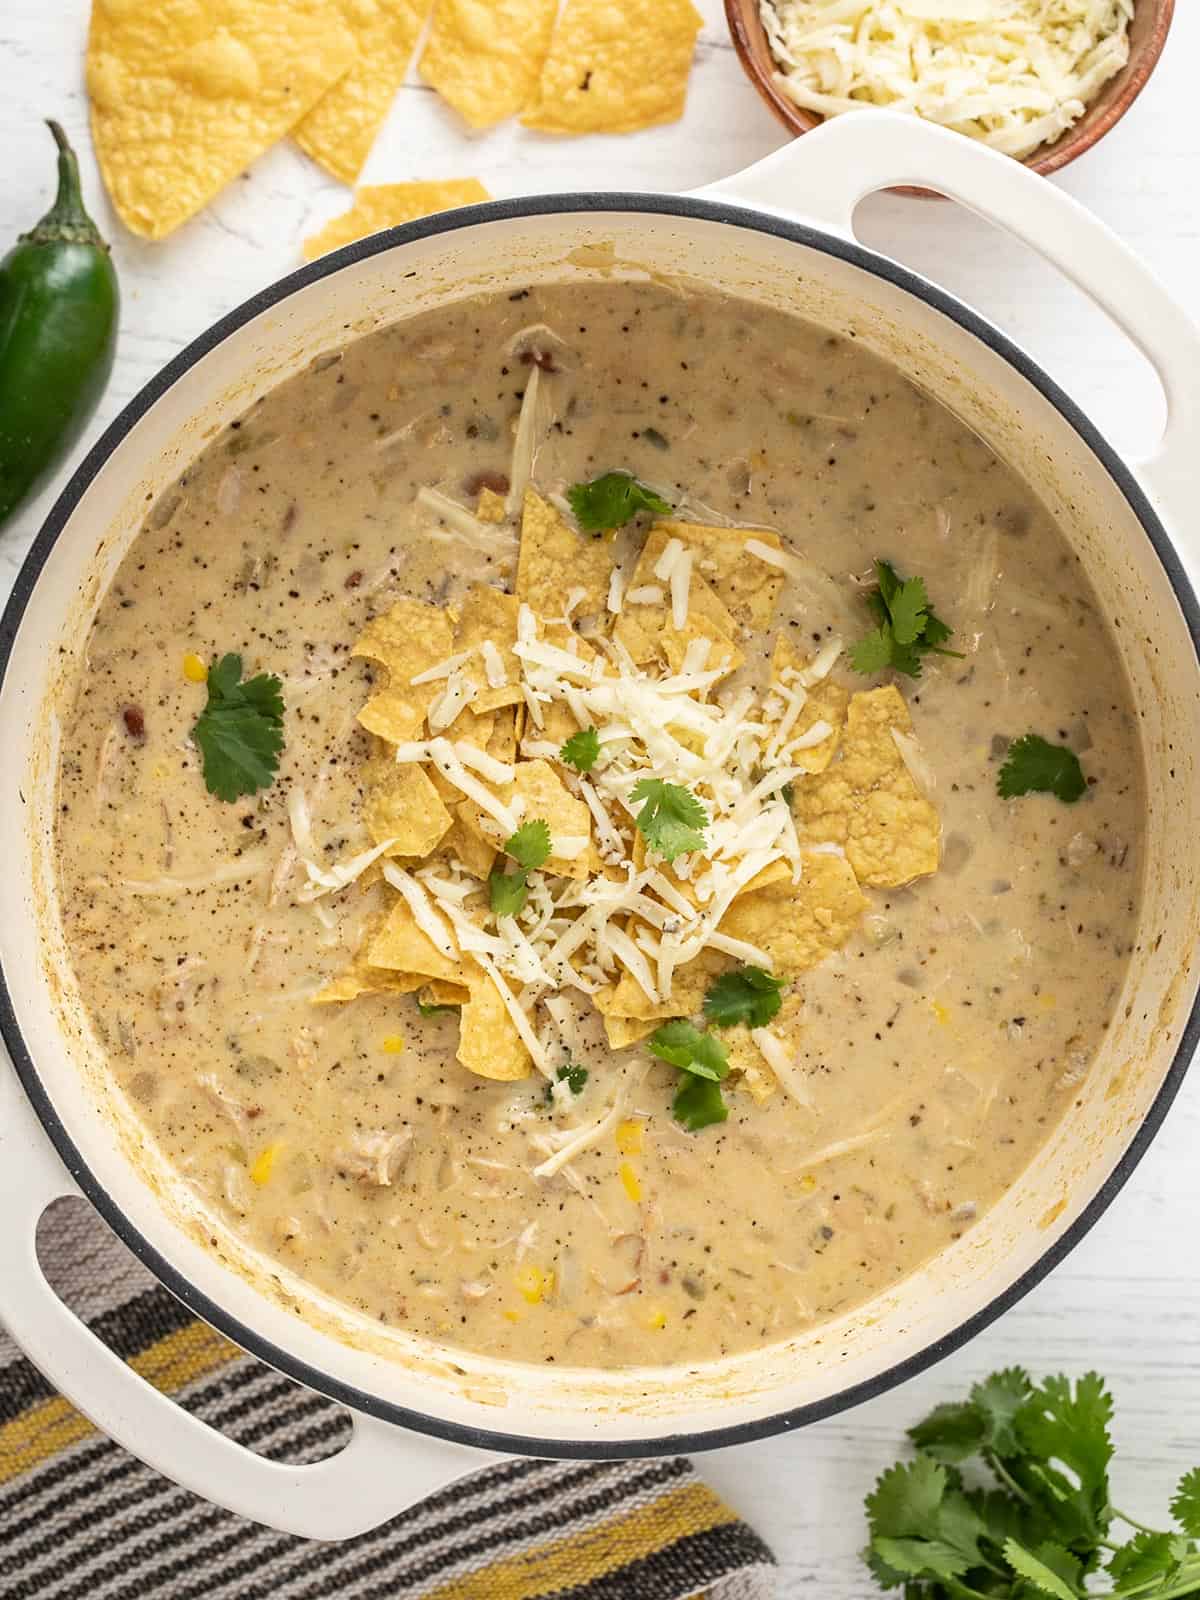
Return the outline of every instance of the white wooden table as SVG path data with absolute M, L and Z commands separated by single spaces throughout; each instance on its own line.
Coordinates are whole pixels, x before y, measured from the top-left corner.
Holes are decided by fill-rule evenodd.
M 1018 1361 L 1041 1371 L 1097 1367 L 1111 1378 L 1119 1400 L 1119 1502 L 1156 1521 L 1176 1476 L 1200 1457 L 1200 1079 L 1198 1068 L 1155 1145 L 1112 1210 L 1053 1277 L 968 1348 L 899 1391 L 801 1434 L 705 1458 L 708 1476 L 773 1544 L 782 1565 L 785 1596 L 811 1588 L 825 1600 L 850 1600 L 876 1593 L 855 1556 L 863 1538 L 861 1499 L 878 1468 L 894 1458 L 905 1424 L 993 1368 Z M 201 216 L 164 243 L 150 246 L 127 235 L 108 212 L 88 154 L 81 66 L 89 0 L 0 0 L 0 149 L 0 249 L 41 214 L 49 197 L 53 150 L 40 118 L 58 116 L 83 153 L 89 201 L 112 242 L 126 300 L 115 375 L 89 440 L 171 355 L 220 315 L 297 263 L 301 236 L 346 205 L 349 195 L 287 144 L 272 151 Z M 699 0 L 706 17 L 684 122 L 632 137 L 549 140 L 511 126 L 473 136 L 415 79 L 403 90 L 366 171 L 367 181 L 478 175 L 496 196 L 583 188 L 685 189 L 735 171 L 778 145 L 781 132 L 741 75 L 725 31 L 720 0 Z M 1079 399 L 1118 446 L 1134 449 L 1152 441 L 1162 411 L 1157 382 L 1131 346 L 1077 292 L 1011 242 L 956 208 L 887 197 L 868 201 L 861 218 L 866 241 L 927 273 L 997 320 Z M 1122 233 L 1196 315 L 1200 315 L 1200 128 L 1195 117 L 1193 65 L 1200 59 L 1200 4 L 1183 0 L 1165 57 L 1145 94 L 1116 131 L 1059 180 Z M 0 597 L 7 592 L 54 488 L 0 536 Z

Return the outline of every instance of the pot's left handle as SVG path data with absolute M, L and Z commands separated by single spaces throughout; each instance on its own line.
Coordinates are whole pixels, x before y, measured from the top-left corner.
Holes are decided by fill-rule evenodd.
M 285 1533 L 320 1540 L 341 1540 L 374 1528 L 460 1476 L 498 1458 L 403 1430 L 355 1412 L 350 1442 L 336 1455 L 314 1465 L 294 1466 L 270 1461 L 242 1447 L 178 1406 L 107 1348 L 59 1298 L 41 1271 L 34 1240 L 39 1219 L 52 1200 L 80 1192 L 48 1140 L 7 1061 L 0 1058 L 0 1322 L 50 1382 L 102 1431 L 162 1474 L 214 1504 Z

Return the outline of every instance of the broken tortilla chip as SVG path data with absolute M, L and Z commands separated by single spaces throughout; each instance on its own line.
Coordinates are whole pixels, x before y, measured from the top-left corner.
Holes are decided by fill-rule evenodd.
M 511 764 L 515 759 L 517 751 L 516 708 L 498 708 L 494 715 L 494 725 L 486 746 L 486 753 L 498 760 Z
M 484 838 L 462 819 L 462 809 L 471 805 L 470 801 L 463 801 L 455 808 L 456 818 L 454 826 L 442 842 L 441 853 L 462 863 L 472 875 L 486 881 L 491 871 L 498 853 L 494 844 Z
M 777 977 L 790 978 L 814 968 L 846 942 L 868 906 L 849 863 L 840 856 L 806 851 L 803 856 L 803 873 L 799 885 L 783 880 L 735 899 L 719 925 L 722 933 L 761 948 L 769 957 L 769 968 Z
M 819 722 L 827 722 L 833 731 L 817 744 L 794 752 L 794 762 L 789 758 L 785 764 L 803 766 L 811 773 L 820 773 L 828 767 L 841 742 L 850 696 L 849 691 L 828 677 L 807 688 L 805 703 L 787 735 L 786 743 L 802 736 Z M 805 669 L 809 662 L 782 633 L 777 639 L 772 658 L 771 672 L 773 682 L 795 689 L 797 681 L 786 679 L 785 674 Z
M 475 514 L 479 521 L 492 524 L 504 522 L 508 517 L 506 497 L 490 487 L 484 486 L 480 491 Z
M 462 1006 L 457 1057 L 460 1063 L 478 1076 L 498 1081 L 511 1082 L 528 1077 L 532 1066 L 531 1057 L 497 989 L 490 979 L 476 968 L 470 985 L 468 1001 Z
M 354 36 L 326 0 L 175 0 L 169 5 L 138 5 L 125 0 L 93 0 L 86 71 L 96 156 L 113 204 L 127 228 L 142 237 L 160 240 L 197 212 L 294 126 L 353 64 L 357 53 Z
M 643 666 L 662 658 L 673 672 L 681 671 L 688 643 L 706 637 L 712 644 L 706 665 L 710 670 L 722 665 L 730 673 L 741 665 L 745 657 L 734 642 L 736 623 L 727 608 L 700 574 L 694 570 L 689 583 L 688 616 L 683 629 L 675 629 L 666 586 L 655 576 L 654 568 L 668 546 L 669 538 L 657 525 L 648 535 L 627 589 L 655 586 L 663 590 L 663 601 L 640 603 L 626 601 L 614 629 L 614 636 L 629 652 L 636 664 Z
M 416 764 L 398 765 L 387 757 L 370 763 L 365 774 L 366 790 L 362 810 L 363 820 L 374 843 L 378 845 L 390 839 L 395 841 L 385 854 L 389 856 L 423 858 L 433 851 L 451 827 L 453 819 L 426 773 Z
M 525 126 L 550 133 L 627 132 L 677 120 L 684 110 L 689 72 L 702 18 L 690 0 L 625 0 L 618 5 L 611 0 L 567 0 L 541 73 L 537 97 L 521 120 Z
M 419 737 L 424 725 L 429 707 L 445 686 L 439 681 L 413 686 L 410 679 L 451 656 L 454 633 L 449 615 L 441 609 L 411 600 L 400 600 L 386 613 L 371 620 L 353 646 L 351 655 L 371 659 L 386 669 L 391 681 L 369 699 L 358 714 L 359 724 L 394 745 Z
M 486 687 L 471 701 L 471 709 L 480 714 L 521 703 L 524 697 L 520 686 L 521 668 L 519 660 L 511 651 L 517 637 L 518 598 L 488 585 L 472 584 L 460 608 L 454 636 L 454 654 L 477 648 L 488 640 L 498 650 L 509 679 L 507 684 L 496 688 Z M 471 662 L 471 676 L 477 680 L 486 677 L 483 660 L 478 657 Z
M 616 985 L 595 995 L 594 1002 L 603 1016 L 638 1021 L 692 1016 L 700 1010 L 707 990 L 713 978 L 733 964 L 728 956 L 712 950 L 704 950 L 694 959 L 675 971 L 670 994 L 664 1002 L 652 1002 L 630 973 L 623 971 Z
M 785 580 L 783 571 L 746 552 L 746 544 L 753 541 L 782 552 L 784 547 L 777 534 L 769 530 L 718 527 L 688 522 L 664 520 L 655 523 L 653 534 L 666 540 L 674 536 L 695 550 L 697 573 L 718 591 L 724 606 L 736 622 L 761 633 L 770 629 L 775 608 Z
M 552 842 L 566 838 L 584 838 L 589 842 L 579 853 L 568 857 L 551 854 L 542 869 L 549 873 L 578 880 L 585 880 L 597 867 L 598 859 L 591 841 L 592 817 L 586 803 L 573 797 L 546 760 L 537 760 L 517 762 L 513 783 L 493 786 L 504 804 L 511 806 L 518 796 L 523 802 L 522 821 L 544 820 L 549 828 Z M 460 806 L 458 814 L 469 830 L 494 847 L 498 837 L 497 826 L 491 816 L 468 800 Z
M 559 0 L 436 0 L 431 32 L 420 62 L 420 75 L 474 128 L 486 128 L 523 110 L 533 97 L 550 44 Z
M 912 724 L 905 701 L 893 685 L 851 695 L 840 757 L 821 776 L 796 782 L 794 808 L 806 842 L 831 842 L 842 846 L 859 882 L 878 888 L 898 887 L 937 870 L 940 857 L 940 820 L 936 809 L 918 788 L 900 754 L 892 733 L 911 734 Z
M 755 1042 L 748 1028 L 735 1027 L 721 1031 L 721 1042 L 726 1046 L 732 1087 L 744 1086 L 758 1104 L 765 1103 L 778 1088 L 779 1080 Z M 768 1024 L 769 1032 L 793 1054 L 798 1045 L 804 1008 L 803 998 L 795 993 L 784 995 L 779 1012 Z
M 383 925 L 367 945 L 366 958 L 370 966 L 387 968 L 408 974 L 421 974 L 421 983 L 412 987 L 419 987 L 431 978 L 462 984 L 467 981 L 465 969 L 461 962 L 453 961 L 441 953 L 418 925 L 408 901 L 397 896 Z
M 492 196 L 476 179 L 464 179 L 365 186 L 355 191 L 355 203 L 350 209 L 333 218 L 303 243 L 303 258 L 310 260 L 369 235 L 435 213 L 489 200 Z
M 428 1004 L 451 1006 L 462 1006 L 470 997 L 470 990 L 467 986 L 451 983 L 444 980 L 433 979 L 425 986 L 420 997 Z
M 422 987 L 428 980 L 421 974 L 372 966 L 361 951 L 351 963 L 349 967 L 310 998 L 311 1004 L 323 1004 L 347 1002 L 365 995 L 388 993 L 410 993 Z
M 659 1023 L 659 1019 L 633 1019 L 611 1016 L 604 1016 L 603 1021 L 609 1047 L 613 1050 L 621 1050 L 641 1041 L 657 1030 Z
M 293 128 L 293 137 L 301 149 L 333 176 L 351 186 L 360 172 L 401 85 L 430 8 L 431 0 L 337 0 L 337 8 L 358 46 L 357 58 L 347 73 L 321 97 L 311 111 Z
M 529 488 L 524 498 L 516 587 L 517 600 L 527 602 L 537 617 L 550 618 L 563 616 L 569 589 L 582 589 L 584 594 L 576 614 L 587 615 L 605 611 L 612 566 L 610 547 L 605 541 L 575 534 L 555 508 Z

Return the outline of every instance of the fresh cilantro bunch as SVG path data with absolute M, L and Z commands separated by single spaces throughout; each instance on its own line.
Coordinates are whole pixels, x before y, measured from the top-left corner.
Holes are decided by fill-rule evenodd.
M 207 679 L 207 704 L 192 728 L 192 737 L 201 753 L 204 779 L 208 792 L 229 803 L 273 784 L 283 745 L 283 704 L 280 678 L 265 673 L 241 682 L 242 657 L 230 652 L 212 663 Z
M 1146 1528 L 1112 1506 L 1109 1495 L 1112 1401 L 1103 1380 L 1092 1372 L 1074 1383 L 1059 1375 L 1036 1385 L 1024 1370 L 1012 1367 L 974 1386 L 965 1402 L 942 1405 L 909 1432 L 918 1456 L 884 1471 L 866 1502 L 871 1538 L 863 1557 L 882 1588 L 903 1588 L 906 1600 L 1041 1600 L 1109 1599 L 1176 1600 L 1200 1593 L 1200 1467 L 1185 1475 L 1170 1506 L 1179 1530 L 1165 1533 Z M 995 1486 L 969 1488 L 959 1467 L 968 1462 L 981 1462 Z M 1135 1530 L 1123 1544 L 1114 1538 L 1117 1521 Z M 1089 1588 L 1089 1579 L 1104 1574 L 1109 1582 L 1104 1592 Z
M 708 1126 L 726 1121 L 728 1114 L 720 1089 L 720 1083 L 729 1073 L 727 1049 L 713 1034 L 698 1029 L 686 1019 L 673 1019 L 659 1027 L 649 1038 L 648 1047 L 652 1054 L 680 1070 L 682 1078 L 673 1103 L 673 1115 L 688 1131 L 697 1132 Z
M 923 655 L 933 653 L 962 659 L 962 653 L 945 648 L 946 641 L 952 636 L 952 629 L 936 615 L 929 600 L 924 580 L 916 576 L 903 581 L 887 561 L 877 560 L 873 563 L 878 584 L 866 594 L 866 603 L 879 625 L 850 649 L 850 661 L 854 669 L 866 676 L 889 668 L 915 678 L 921 676 Z
M 671 862 L 679 855 L 704 848 L 705 842 L 704 829 L 709 825 L 709 817 L 703 805 L 688 788 L 659 779 L 643 778 L 634 785 L 630 796 L 631 802 L 642 805 L 634 820 L 649 847 Z
M 567 498 L 580 529 L 592 533 L 601 533 L 623 526 L 639 512 L 647 511 L 655 515 L 669 516 L 674 509 L 662 497 L 627 472 L 613 470 L 585 483 L 578 483 L 567 489 Z
M 524 906 L 528 890 L 528 872 L 540 868 L 551 855 L 551 837 L 548 824 L 542 819 L 533 819 L 517 829 L 504 844 L 504 852 L 518 864 L 512 872 L 497 866 L 489 876 L 490 909 L 498 917 L 517 915 Z
M 1040 736 L 1030 733 L 1013 741 L 1008 750 L 1007 757 L 998 774 L 997 789 L 1001 798 L 1012 798 L 1032 792 L 1051 792 L 1063 803 L 1072 804 L 1078 801 L 1086 791 L 1087 783 L 1077 756 L 1068 747 L 1052 745 Z
M 703 1007 L 706 1018 L 719 1026 L 732 1026 L 743 1021 L 751 1028 L 765 1027 L 779 1012 L 784 983 L 761 968 L 752 965 L 721 974 L 708 989 Z

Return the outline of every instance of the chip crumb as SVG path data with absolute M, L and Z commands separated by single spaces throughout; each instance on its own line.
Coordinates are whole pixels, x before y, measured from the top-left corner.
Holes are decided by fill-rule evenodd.
M 361 187 L 356 190 L 353 207 L 328 221 L 317 233 L 305 239 L 303 246 L 304 259 L 310 260 L 372 234 L 434 213 L 490 200 L 491 195 L 477 179 L 452 180 L 409 182 Z

